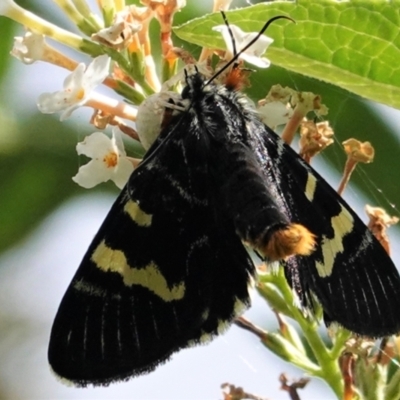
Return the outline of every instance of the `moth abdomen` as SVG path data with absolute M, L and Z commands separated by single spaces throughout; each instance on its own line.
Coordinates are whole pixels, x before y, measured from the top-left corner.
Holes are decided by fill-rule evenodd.
M 307 228 L 300 224 L 293 223 L 284 227 L 279 228 L 267 233 L 264 237 L 260 237 L 260 243 L 256 245 L 256 249 L 264 255 L 268 261 L 277 261 L 284 260 L 291 256 L 298 255 L 308 256 L 314 251 L 315 245 L 315 236 Z

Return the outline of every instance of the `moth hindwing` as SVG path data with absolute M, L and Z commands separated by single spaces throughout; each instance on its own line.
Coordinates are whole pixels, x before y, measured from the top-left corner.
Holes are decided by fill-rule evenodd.
M 169 115 L 169 120 L 114 204 L 88 250 L 61 303 L 52 329 L 49 350 L 49 361 L 55 373 L 79 385 L 102 385 L 150 371 L 179 349 L 207 341 L 227 328 L 230 322 L 249 305 L 248 286 L 256 271 L 243 243 L 247 243 L 270 260 L 283 260 L 288 281 L 298 295 L 304 307 L 312 307 L 311 296 L 315 295 L 322 305 L 326 323 L 336 322 L 361 335 L 380 336 L 400 331 L 400 278 L 390 258 L 353 211 L 329 185 L 269 128 L 262 124 L 243 96 L 232 88 L 212 83 L 206 84 L 202 75 L 197 72 L 187 77 L 180 103 L 189 105 L 185 111 Z

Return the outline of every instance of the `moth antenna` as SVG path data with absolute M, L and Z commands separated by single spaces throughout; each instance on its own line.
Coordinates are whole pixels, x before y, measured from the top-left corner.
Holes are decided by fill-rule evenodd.
M 279 19 L 286 19 L 291 21 L 295 23 L 295 20 L 287 16 L 282 15 L 276 16 L 272 18 L 267 21 L 259 32 L 246 46 L 241 49 L 238 53 L 234 54 L 233 58 L 226 64 L 207 81 L 204 86 L 208 85 L 208 84 L 214 80 L 222 73 L 233 64 L 234 64 L 239 57 L 243 53 L 255 43 L 267 29 L 272 22 Z M 232 39 L 234 45 L 233 50 L 236 51 L 234 41 L 233 34 L 229 26 L 229 23 L 225 14 L 223 11 L 221 11 L 224 21 L 227 26 Z
M 235 56 L 237 53 L 236 44 L 232 30 L 231 30 L 229 22 L 224 11 L 221 11 L 222 16 L 225 24 L 227 27 L 229 34 L 231 38 L 232 43 L 233 55 Z

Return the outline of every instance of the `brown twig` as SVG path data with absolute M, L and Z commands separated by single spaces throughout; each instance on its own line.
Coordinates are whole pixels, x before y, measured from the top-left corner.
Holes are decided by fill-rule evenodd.
M 262 340 L 265 339 L 266 335 L 265 331 L 258 327 L 244 317 L 242 316 L 235 319 L 234 323 L 241 328 L 242 328 L 249 331 L 254 334 Z
M 223 390 L 224 400 L 267 400 L 266 398 L 255 395 L 252 394 L 245 391 L 244 390 L 244 389 L 240 387 L 236 387 L 235 385 L 227 383 L 225 383 L 220 386 Z
M 308 378 L 302 378 L 298 380 L 294 380 L 291 384 L 288 384 L 289 380 L 286 375 L 283 373 L 279 376 L 279 380 L 281 384 L 281 390 L 287 391 L 288 392 L 291 399 L 292 400 L 300 400 L 300 396 L 297 392 L 298 389 L 302 389 L 309 383 L 310 379 Z

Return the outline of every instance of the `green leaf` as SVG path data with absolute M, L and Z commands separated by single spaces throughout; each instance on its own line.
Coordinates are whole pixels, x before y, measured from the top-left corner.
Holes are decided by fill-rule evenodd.
M 284 20 L 275 21 L 268 29 L 268 35 L 275 40 L 267 51 L 267 56 L 273 64 L 298 73 L 334 84 L 366 98 L 400 108 L 400 8 L 397 2 L 356 0 L 347 2 L 299 0 L 295 3 L 278 1 L 260 4 L 245 8 L 227 12 L 228 21 L 246 31 L 258 32 L 268 19 L 278 15 L 291 16 L 297 24 Z M 213 31 L 212 27 L 223 24 L 221 15 L 214 13 L 193 20 L 174 29 L 175 33 L 183 39 L 201 46 L 224 49 L 225 45 L 218 33 Z

